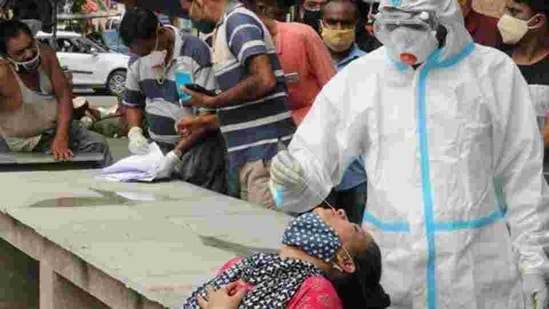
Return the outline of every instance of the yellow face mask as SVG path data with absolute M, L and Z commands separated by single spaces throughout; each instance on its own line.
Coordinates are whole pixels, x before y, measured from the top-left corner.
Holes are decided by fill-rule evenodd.
M 347 29 L 334 29 L 328 28 L 321 22 L 321 34 L 324 42 L 327 47 L 331 50 L 335 52 L 340 52 L 348 50 L 351 47 L 355 40 L 355 31 L 354 27 Z

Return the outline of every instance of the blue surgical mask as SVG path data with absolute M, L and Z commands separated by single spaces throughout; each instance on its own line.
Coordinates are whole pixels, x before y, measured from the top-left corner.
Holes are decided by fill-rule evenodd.
M 292 221 L 288 228 L 284 231 L 282 242 L 285 245 L 298 247 L 309 255 L 320 259 L 328 263 L 333 262 L 338 249 L 342 247 L 341 241 L 334 230 L 323 221 L 321 220 L 319 216 L 312 212 L 309 212 L 301 215 Z

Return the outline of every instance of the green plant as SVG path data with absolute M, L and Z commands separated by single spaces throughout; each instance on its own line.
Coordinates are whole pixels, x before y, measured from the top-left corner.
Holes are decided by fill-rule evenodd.
M 86 5 L 87 0 L 72 0 L 72 5 L 71 9 L 72 13 L 82 13 L 82 8 L 85 3 Z

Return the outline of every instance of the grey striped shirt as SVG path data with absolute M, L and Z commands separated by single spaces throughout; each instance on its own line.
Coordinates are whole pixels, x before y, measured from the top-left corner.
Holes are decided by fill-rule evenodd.
M 193 75 L 193 82 L 209 90 L 215 90 L 215 78 L 212 67 L 209 47 L 197 37 L 180 33 L 178 29 L 169 26 L 175 33 L 174 56 L 166 69 L 164 82 L 160 83 L 161 72 L 160 68 L 154 68 L 153 58 L 149 55 L 130 61 L 127 76 L 125 94 L 123 104 L 128 106 L 144 108 L 149 128 L 149 134 L 154 141 L 165 144 L 177 144 L 179 137 L 174 128 L 176 121 L 183 116 L 194 113 L 192 108 L 182 106 L 175 82 L 175 72 L 181 68 L 191 68 Z

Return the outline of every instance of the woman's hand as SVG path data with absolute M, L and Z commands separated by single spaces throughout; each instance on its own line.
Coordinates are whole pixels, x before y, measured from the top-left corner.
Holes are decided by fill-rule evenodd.
M 236 282 L 232 282 L 226 286 L 215 291 L 213 289 L 210 285 L 206 287 L 206 292 L 208 296 L 208 300 L 206 300 L 200 295 L 198 295 L 197 300 L 198 304 L 201 309 L 237 309 L 246 293 L 246 289 L 242 286 L 241 286 Z

